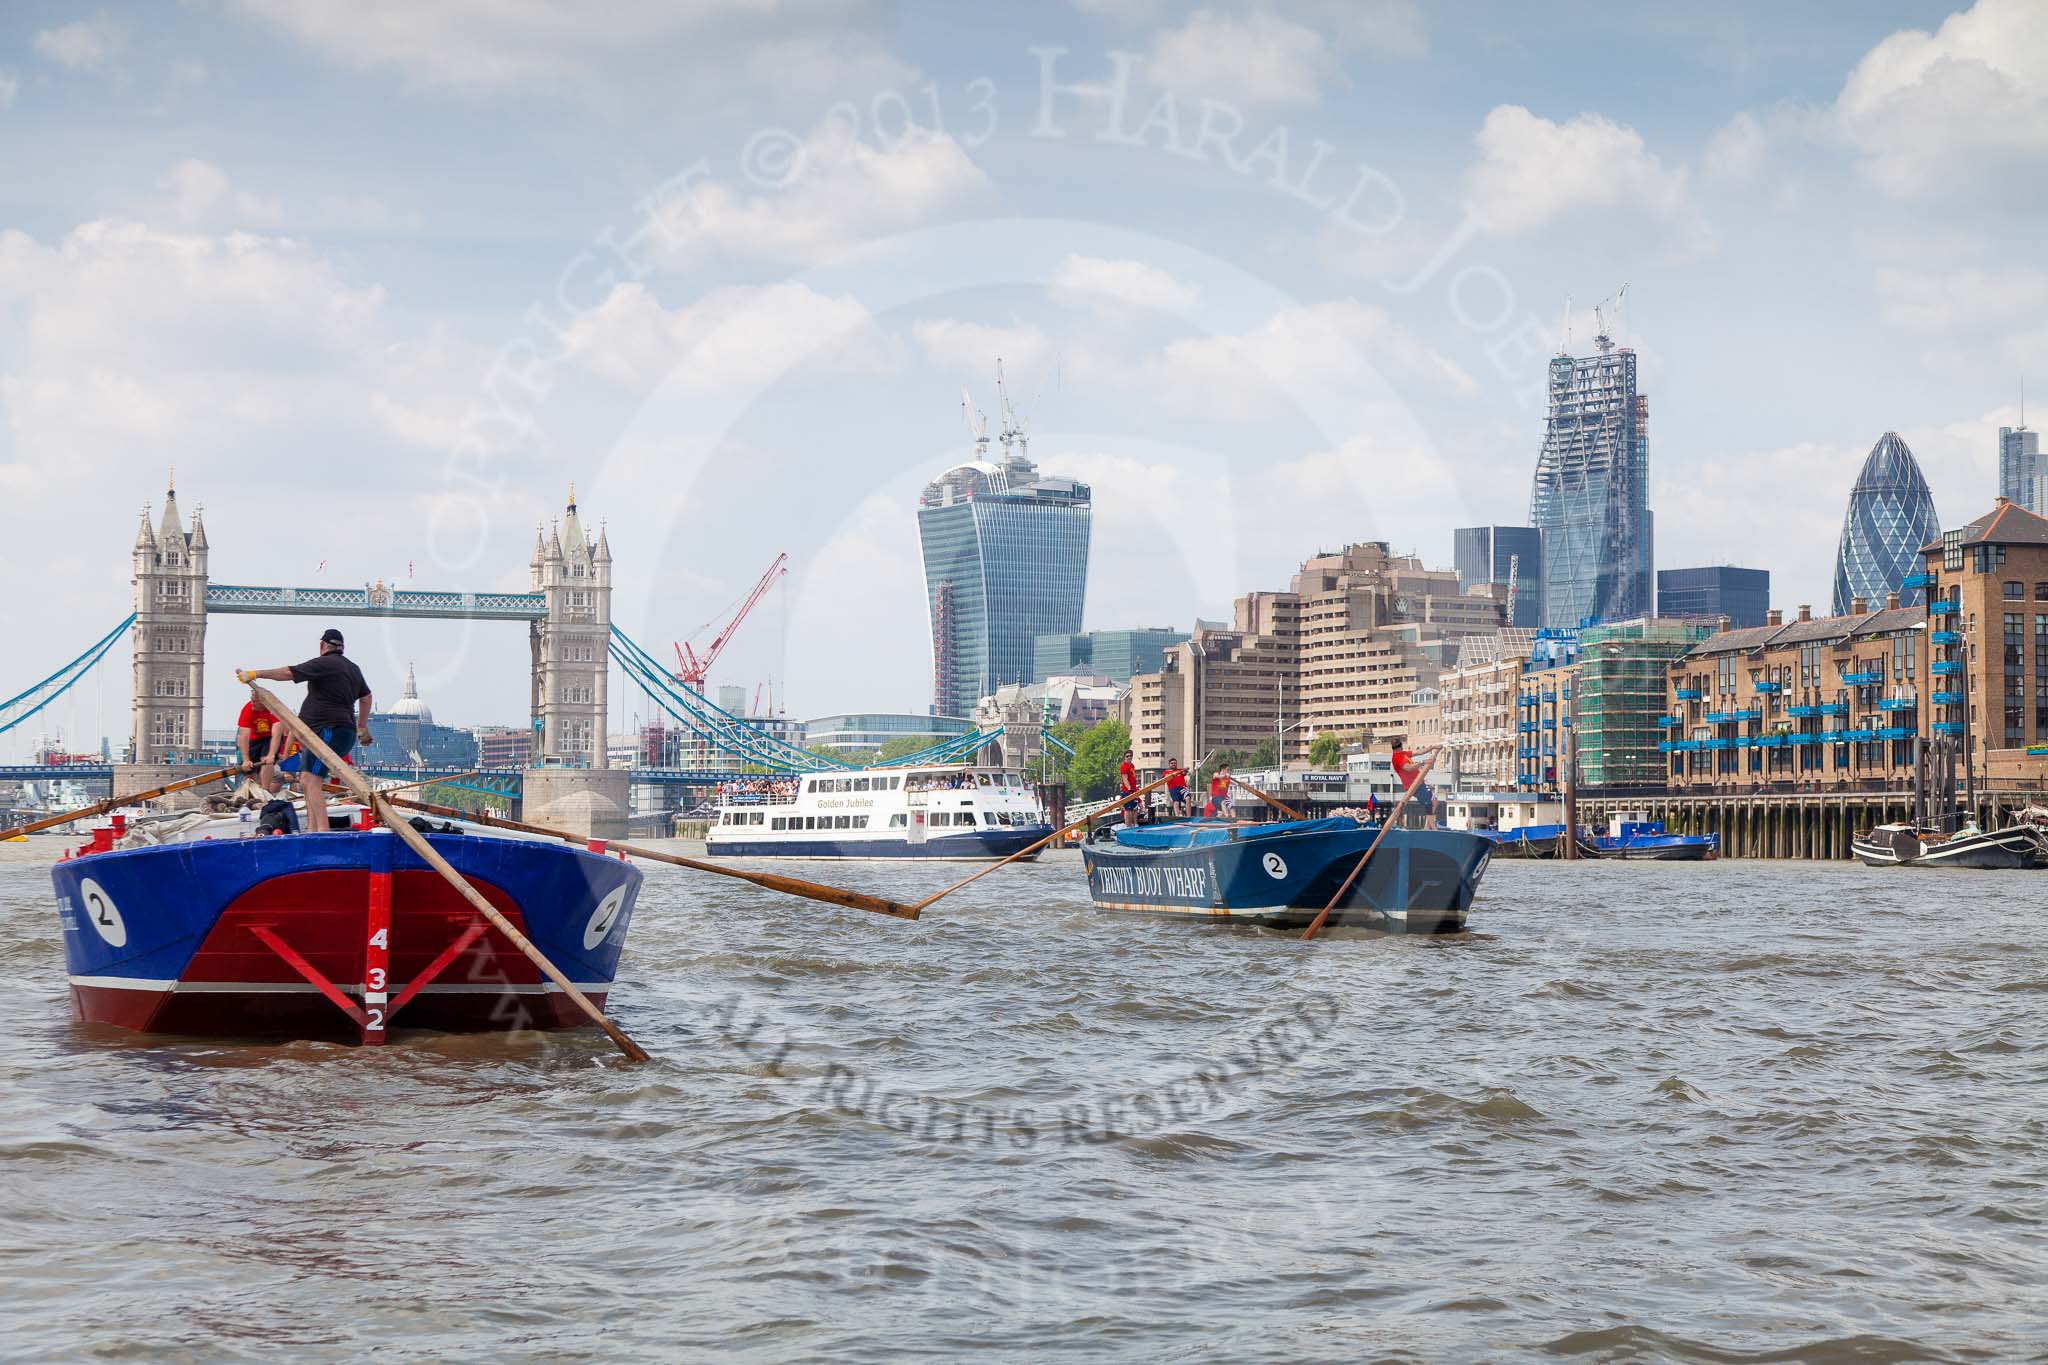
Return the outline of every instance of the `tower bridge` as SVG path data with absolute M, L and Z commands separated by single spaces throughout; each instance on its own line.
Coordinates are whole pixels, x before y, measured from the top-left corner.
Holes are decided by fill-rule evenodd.
M 378 581 L 360 588 L 252 586 L 212 582 L 210 543 L 201 508 L 186 526 L 172 486 L 155 525 L 145 507 L 133 546 L 133 760 L 114 773 L 115 792 L 146 790 L 176 779 L 175 760 L 200 748 L 206 672 L 205 627 L 211 614 L 298 615 L 400 619 L 500 620 L 526 623 L 531 665 L 530 707 L 536 742 L 535 764 L 524 775 L 525 806 L 530 818 L 603 837 L 622 836 L 628 811 L 627 773 L 607 766 L 606 714 L 613 557 L 604 528 L 590 538 L 571 490 L 564 515 L 551 531 L 536 531 L 528 593 L 395 590 Z
M 145 506 L 131 549 L 133 613 L 55 672 L 0 703 L 0 735 L 25 724 L 88 676 L 124 634 L 132 633 L 131 763 L 0 766 L 0 780 L 109 779 L 117 796 L 152 789 L 188 776 L 202 759 L 207 620 L 212 615 L 284 615 L 386 619 L 495 620 L 526 624 L 531 668 L 530 710 L 536 750 L 532 766 L 481 779 L 495 792 L 519 791 L 529 821 L 610 839 L 626 832 L 631 781 L 667 786 L 707 786 L 750 774 L 848 769 L 856 765 L 814 754 L 708 702 L 624 633 L 611 619 L 613 556 L 603 527 L 592 540 L 581 519 L 572 487 L 564 514 L 551 529 L 537 529 L 525 593 L 396 590 L 379 581 L 357 588 L 233 584 L 212 581 L 210 540 L 201 510 L 186 525 L 173 485 L 156 520 Z M 614 662 L 664 716 L 723 756 L 722 771 L 613 768 L 607 759 L 607 682 Z M 1042 726 L 1006 716 L 1008 724 L 949 738 L 896 763 L 963 761 L 983 752 L 999 757 L 1022 738 L 1005 741 L 1006 728 Z M 378 770 L 365 770 L 397 778 L 433 775 Z

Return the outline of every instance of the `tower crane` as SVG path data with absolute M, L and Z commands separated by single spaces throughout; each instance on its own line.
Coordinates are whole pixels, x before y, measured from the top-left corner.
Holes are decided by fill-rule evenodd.
M 701 693 L 708 670 L 753 608 L 779 578 L 786 574 L 787 552 L 780 554 L 741 602 L 733 616 L 711 641 L 702 655 L 697 654 L 687 641 L 674 644 L 679 666 L 675 680 Z M 708 622 L 695 633 L 700 636 L 713 624 Z

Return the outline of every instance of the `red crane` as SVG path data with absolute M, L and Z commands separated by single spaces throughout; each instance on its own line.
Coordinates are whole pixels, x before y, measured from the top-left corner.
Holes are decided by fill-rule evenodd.
M 699 656 L 686 641 L 674 645 L 680 667 L 674 679 L 701 692 L 709 669 L 746 617 L 773 584 L 786 572 L 787 554 L 781 553 L 740 604 L 734 615 L 712 640 L 703 655 Z M 696 634 L 700 635 L 713 623 L 706 623 Z

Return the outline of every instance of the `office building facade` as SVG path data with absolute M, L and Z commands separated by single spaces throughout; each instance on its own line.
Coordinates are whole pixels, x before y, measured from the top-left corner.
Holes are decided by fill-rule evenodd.
M 1925 603 L 1924 590 L 1905 581 L 1920 574 L 1920 550 L 1939 533 L 1939 523 L 1929 488 L 1909 448 L 1895 432 L 1885 432 L 1870 452 L 1851 490 L 1839 545 L 1833 592 L 1832 615 L 1850 615 L 1853 601 L 1882 602 L 1896 592 L 1905 607 Z
M 1083 616 L 1092 512 L 1089 486 L 1067 479 L 1041 475 L 1023 453 L 1022 438 L 1005 431 L 1002 461 L 974 460 L 951 469 L 923 489 L 917 516 L 933 639 L 933 710 L 936 715 L 965 716 L 1000 684 L 1028 681 L 1034 676 L 1036 640 L 1041 635 L 1078 633 Z
M 1468 592 L 1477 586 L 1497 585 L 1505 602 L 1508 627 L 1530 630 L 1542 625 L 1542 532 L 1526 526 L 1479 526 L 1454 530 L 1454 564 L 1461 589 Z
M 873 753 L 892 741 L 915 739 L 927 747 L 961 735 L 973 728 L 973 721 L 964 717 L 894 713 L 851 713 L 812 719 L 804 723 L 802 744 L 858 753 Z
M 1584 623 L 1643 616 L 1653 610 L 1653 521 L 1647 505 L 1647 399 L 1637 391 L 1637 357 L 1631 348 L 1617 347 L 1603 334 L 1592 357 L 1556 356 L 1548 372 L 1549 407 L 1544 441 L 1532 489 L 1530 523 L 1542 534 L 1542 624 L 1554 628 L 1574 628 Z
M 1145 628 L 1042 635 L 1035 640 L 1033 669 L 1030 681 L 1041 683 L 1052 677 L 1078 674 L 1104 677 L 1123 684 L 1138 673 L 1158 671 L 1166 649 L 1189 638 L 1188 632 L 1165 628 Z
M 1770 606 L 1770 576 L 1768 570 L 1721 566 L 1707 566 L 1656 571 L 1658 614 L 1672 618 L 1696 618 L 1713 620 L 1726 615 L 1732 628 L 1746 628 L 1763 625 Z
M 2048 514 L 2048 508 L 2041 503 L 2042 479 L 2048 472 L 2041 467 L 2037 433 L 2023 424 L 2017 427 L 2000 427 L 1999 432 L 1999 496 L 2038 514 Z

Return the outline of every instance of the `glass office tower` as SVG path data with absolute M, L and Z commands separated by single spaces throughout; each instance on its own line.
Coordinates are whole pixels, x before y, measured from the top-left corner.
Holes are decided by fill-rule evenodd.
M 1766 625 L 1770 594 L 1770 571 L 1721 565 L 1656 571 L 1658 615 L 1668 618 L 1717 618 L 1725 614 L 1735 630 Z
M 1647 615 L 1653 608 L 1653 524 L 1647 505 L 1647 400 L 1637 392 L 1637 357 L 1604 335 L 1596 338 L 1597 353 L 1589 357 L 1556 356 L 1549 365 L 1549 408 L 1545 437 L 1532 489 L 1530 521 L 1542 534 L 1542 614 L 1545 627 L 1564 628 Z
M 1535 629 L 1542 625 L 1542 535 L 1536 528 L 1523 526 L 1483 526 L 1454 529 L 1454 564 L 1461 592 L 1478 585 L 1500 584 L 1504 592 L 1512 582 L 1513 598 L 1506 626 Z
M 1847 615 L 1855 598 L 1862 598 L 1872 610 L 1883 605 L 1890 592 L 1900 592 L 1901 605 L 1916 605 L 1926 600 L 1923 589 L 1903 590 L 1904 579 L 1921 571 L 1920 548 L 1938 538 L 1940 530 L 1929 488 L 1908 446 L 1893 432 L 1886 432 L 1873 448 L 1852 488 L 1839 544 L 1832 603 L 1833 615 Z
M 966 715 L 999 684 L 1029 682 L 1035 673 L 1035 642 L 1040 635 L 1078 633 L 1082 622 L 1093 506 L 1089 487 L 1069 479 L 1042 475 L 1023 453 L 1022 440 L 1005 431 L 1003 461 L 976 460 L 957 466 L 926 486 L 920 499 L 918 522 L 932 627 L 935 715 Z

